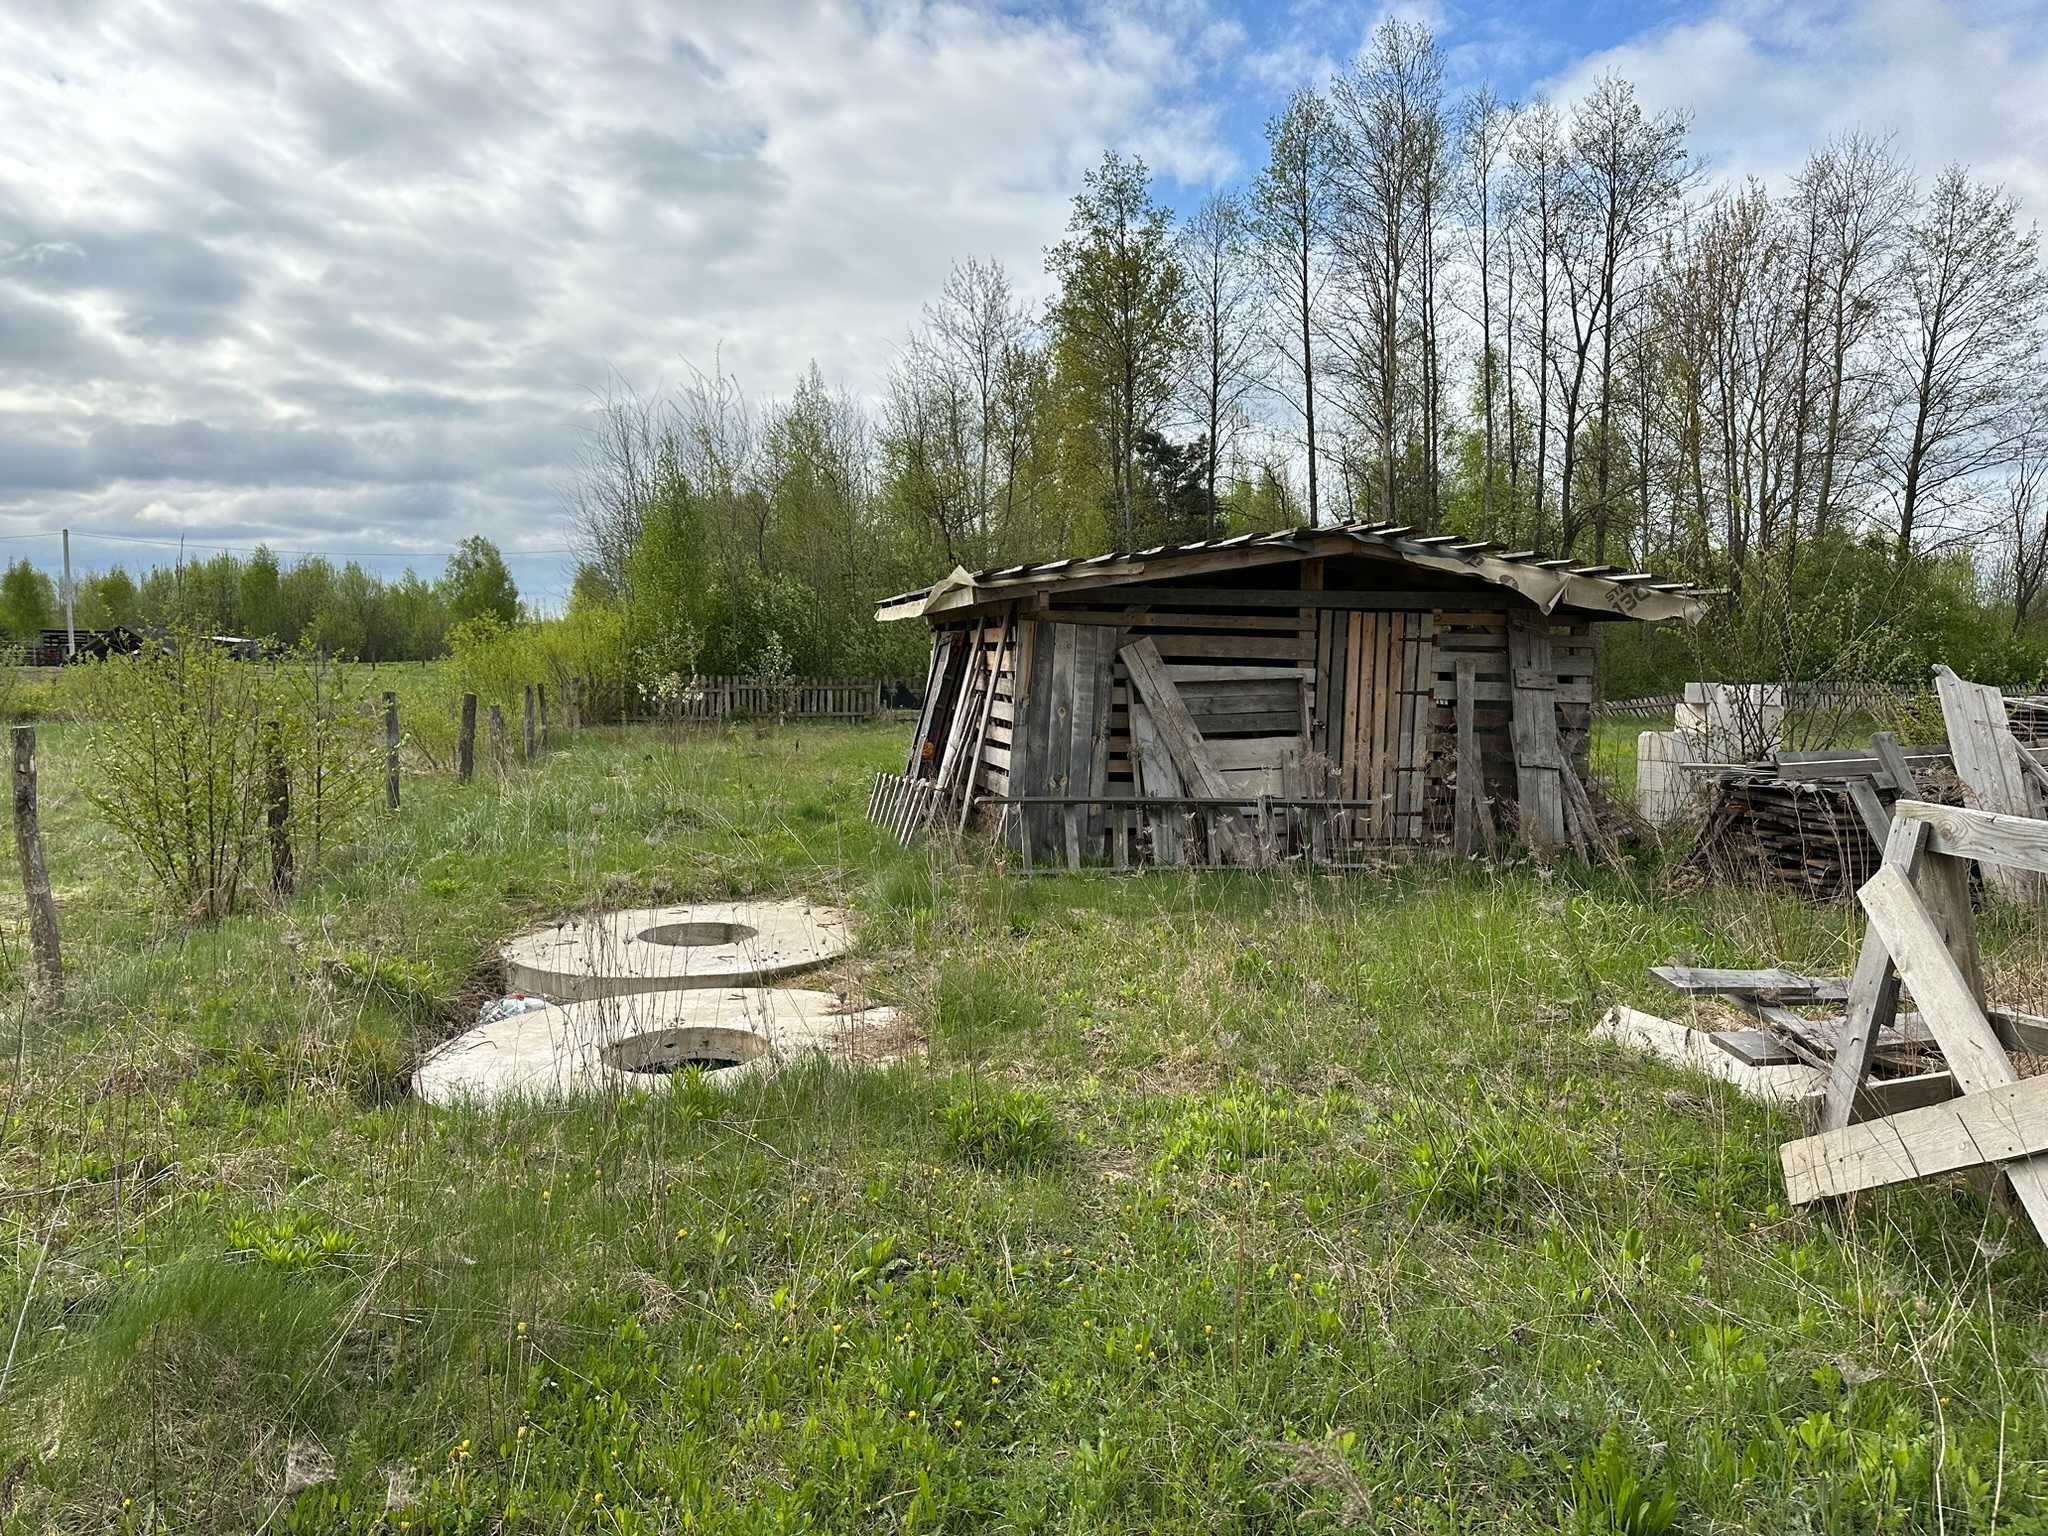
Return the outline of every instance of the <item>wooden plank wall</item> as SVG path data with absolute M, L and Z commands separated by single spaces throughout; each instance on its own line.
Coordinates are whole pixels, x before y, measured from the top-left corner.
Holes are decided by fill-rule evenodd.
M 1143 598 L 1106 589 L 1055 596 L 1050 608 L 1013 607 L 1012 643 L 999 649 L 1003 611 L 962 618 L 944 628 L 962 646 L 980 645 L 968 665 L 994 671 L 996 683 L 975 783 L 980 794 L 1077 793 L 1140 795 L 1133 767 L 1130 684 L 1115 650 L 1150 636 L 1233 793 L 1383 798 L 1382 810 L 1362 815 L 1352 834 L 1373 840 L 1412 841 L 1448 837 L 1453 820 L 1458 662 L 1473 662 L 1474 714 L 1488 796 L 1511 801 L 1516 792 L 1506 610 L 1471 607 L 1330 606 L 1341 594 L 1320 595 L 1301 608 L 1277 606 L 1293 593 L 1248 591 L 1240 608 L 1229 594 L 1209 590 L 1172 609 L 1169 592 L 1153 588 Z M 1547 624 L 1553 641 L 1559 738 L 1584 776 L 1590 736 L 1595 644 L 1586 620 L 1553 620 Z M 1098 699 L 1083 695 L 1074 663 L 1090 675 L 1108 658 L 1103 758 L 1084 757 L 1089 784 L 1075 783 L 1076 741 L 1092 742 Z M 1063 861 L 1068 855 L 1065 816 L 1041 811 L 1029 817 L 1036 852 Z M 1083 860 L 1106 857 L 1106 823 L 1094 815 L 1076 827 L 1075 851 Z M 1078 638 L 1090 626 L 1102 630 L 1094 647 Z M 1087 712 L 1077 739 L 1076 706 Z

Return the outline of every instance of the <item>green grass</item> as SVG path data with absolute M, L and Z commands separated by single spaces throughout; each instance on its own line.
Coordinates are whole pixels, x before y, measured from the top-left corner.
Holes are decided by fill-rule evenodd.
M 1795 1128 L 1724 1090 L 1588 1042 L 1585 1027 L 1614 999 L 1671 1010 L 1643 967 L 1670 958 L 1847 970 L 1859 931 L 1850 913 L 1729 889 L 1666 898 L 1655 873 L 1426 868 L 1341 880 L 1249 875 L 1005 878 L 985 858 L 890 848 L 862 820 L 869 773 L 900 761 L 900 728 L 585 735 L 535 768 L 468 789 L 421 777 L 353 859 L 291 903 L 191 933 L 154 915 L 129 863 L 76 795 L 89 766 L 72 727 L 46 733 L 44 815 L 74 986 L 61 1018 L 28 1017 L 0 1119 L 0 1346 L 22 1324 L 0 1411 L 0 1525 L 11 1531 L 1262 1531 L 1715 1531 L 2044 1530 L 2048 1268 L 2034 1239 L 1957 1180 L 1869 1197 L 1839 1217 L 1784 1209 L 1775 1149 Z M 855 908 L 861 940 L 827 982 L 903 1009 L 929 1042 L 923 1058 L 861 1076 L 807 1068 L 745 1087 L 489 1113 L 424 1109 L 401 1090 L 415 1052 L 460 1026 L 502 935 L 593 903 L 800 893 Z M 1987 925 L 1995 989 L 2010 997 L 2048 974 L 2041 939 L 2001 916 Z M 287 1498 L 282 1473 L 294 1440 L 331 1454 L 338 1480 Z

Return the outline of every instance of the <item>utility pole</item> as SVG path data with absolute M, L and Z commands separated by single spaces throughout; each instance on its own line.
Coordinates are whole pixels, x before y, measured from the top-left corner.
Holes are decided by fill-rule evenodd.
M 66 527 L 62 536 L 63 558 L 63 583 L 67 638 L 67 659 L 76 656 L 76 632 L 69 531 Z

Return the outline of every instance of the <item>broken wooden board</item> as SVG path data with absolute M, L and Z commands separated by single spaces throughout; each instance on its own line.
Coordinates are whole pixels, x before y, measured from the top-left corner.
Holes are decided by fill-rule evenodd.
M 1670 965 L 1650 967 L 1650 973 L 1675 990 L 1690 994 L 1714 994 L 1735 997 L 1747 996 L 1777 1004 L 1821 1004 L 1845 1001 L 1849 992 L 1843 978 L 1808 976 L 1781 968 L 1739 969 Z
M 1947 728 L 1952 758 L 1972 809 L 2020 818 L 2034 818 L 2036 809 L 2027 776 L 2021 767 L 2003 697 L 1998 689 L 1965 681 L 1944 665 L 1935 667 L 1935 682 Z M 2043 900 L 2044 883 L 2030 872 L 1988 864 L 1983 871 L 1987 886 L 2016 901 L 2037 902 Z
M 1987 1165 L 1999 1166 L 2048 1153 L 2048 1077 L 2021 1080 L 1939 1103 L 1828 1131 L 1780 1147 L 1788 1197 L 1795 1204 Z
M 1823 1131 L 1846 1127 L 1854 1118 L 1858 1088 L 1864 1083 L 1880 1034 L 1894 1023 L 1900 1001 L 1900 981 L 1883 938 L 1874 927 L 1867 927 L 1849 992 L 1845 1017 L 1837 1037 L 1821 1119 Z M 1918 870 L 1926 837 L 1925 824 L 1903 819 L 1892 823 L 1885 845 L 1886 861 L 1910 877 Z

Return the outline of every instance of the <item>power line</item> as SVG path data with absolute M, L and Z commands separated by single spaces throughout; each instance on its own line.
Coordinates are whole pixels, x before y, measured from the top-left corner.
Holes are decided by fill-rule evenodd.
M 88 531 L 73 529 L 72 538 L 180 549 L 189 552 L 249 554 L 265 549 L 272 554 L 335 559 L 447 559 L 457 552 L 451 549 L 408 549 L 352 550 L 286 548 L 265 543 L 256 545 L 216 543 L 193 538 L 178 539 Z M 579 552 L 571 547 L 546 547 L 538 549 L 517 548 L 501 551 L 507 558 L 574 555 Z M 0 535 L 0 542 L 20 542 L 61 538 L 61 531 Z

